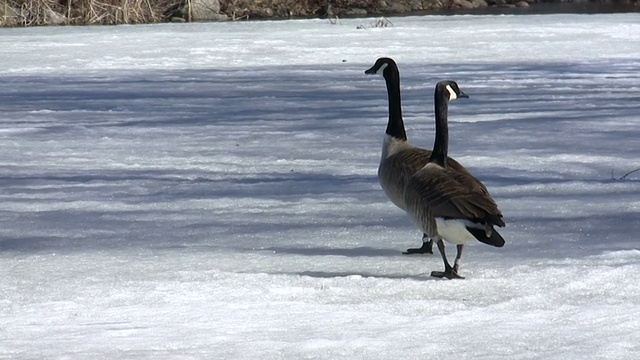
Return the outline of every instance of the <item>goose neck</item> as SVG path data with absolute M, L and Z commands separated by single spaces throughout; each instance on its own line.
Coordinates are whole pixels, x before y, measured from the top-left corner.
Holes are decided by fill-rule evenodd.
M 399 73 L 396 71 L 390 71 L 389 75 L 385 76 L 388 96 L 389 118 L 386 131 L 386 134 L 398 139 L 407 140 L 402 114 L 400 88 Z
M 448 154 L 448 100 L 444 92 L 436 90 L 434 98 L 435 110 L 435 138 L 434 147 L 430 158 L 430 162 L 433 162 L 445 168 Z

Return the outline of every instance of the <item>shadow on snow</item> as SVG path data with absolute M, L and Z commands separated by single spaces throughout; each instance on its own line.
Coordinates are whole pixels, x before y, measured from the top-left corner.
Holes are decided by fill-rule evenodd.
M 202 167 L 182 169 L 164 165 L 154 169 L 109 168 L 74 168 L 36 169 L 19 164 L 1 164 L 2 201 L 28 208 L 57 202 L 58 208 L 18 212 L 7 206 L 0 214 L 11 229 L 0 236 L 0 252 L 24 252 L 60 249 L 69 251 L 129 246 L 152 247 L 215 240 L 216 235 L 240 236 L 285 228 L 317 230 L 381 225 L 366 217 L 379 215 L 355 213 L 346 221 L 326 213 L 291 213 L 282 215 L 267 207 L 255 212 L 234 214 L 236 208 L 171 208 L 162 205 L 193 200 L 278 200 L 290 204 L 345 198 L 364 204 L 386 202 L 375 177 L 379 142 L 386 120 L 386 97 L 383 80 L 362 74 L 372 64 L 342 64 L 338 65 L 269 67 L 227 70 L 139 71 L 134 74 L 106 72 L 100 76 L 0 76 L 0 104 L 4 117 L 0 135 L 0 142 L 18 144 L 77 135 L 79 128 L 112 135 L 140 136 L 139 142 L 152 141 L 144 137 L 147 131 L 160 129 L 169 133 L 193 135 L 207 131 L 210 139 L 234 142 L 229 136 L 240 135 L 247 144 L 252 138 L 260 139 L 256 148 L 238 147 L 218 156 L 232 155 L 262 165 L 266 141 L 289 142 L 306 150 L 283 159 L 291 171 L 224 170 Z M 472 95 L 466 105 L 456 103 L 452 123 L 452 150 L 463 156 L 478 151 L 502 151 L 530 149 L 544 156 L 563 148 L 568 138 L 575 142 L 578 154 L 601 154 L 613 142 L 618 142 L 623 152 L 635 153 L 638 134 L 632 121 L 640 111 L 640 94 L 634 85 L 640 78 L 633 68 L 619 62 L 607 70 L 609 77 L 601 76 L 610 63 L 500 64 L 400 64 L 406 125 L 411 136 L 415 130 L 427 135 L 417 137 L 415 143 L 429 147 L 433 134 L 431 89 L 437 80 L 453 77 Z M 617 240 L 611 228 L 623 228 L 630 234 L 638 213 L 622 211 L 594 218 L 515 217 L 504 232 L 518 229 L 521 243 L 507 240 L 516 248 L 541 246 L 556 249 L 556 256 L 568 256 L 575 252 L 570 245 L 576 241 L 588 248 L 578 254 L 637 247 L 634 239 Z M 520 186 L 532 184 L 553 185 L 576 182 L 560 169 L 555 174 L 511 171 L 505 174 L 499 166 L 484 166 L 477 171 L 488 185 Z M 266 246 L 277 253 L 311 256 L 386 257 L 399 255 L 399 251 L 369 247 L 345 248 Z M 361 169 L 348 176 L 331 172 L 333 150 L 345 152 L 337 160 L 370 169 L 365 175 Z M 567 242 L 550 240 L 528 241 L 524 238 L 539 238 L 547 227 L 571 239 Z M 92 210 L 64 206 L 85 200 L 104 205 Z M 544 191 L 537 194 L 502 194 L 502 199 L 552 196 Z M 391 215 L 391 226 L 406 227 L 408 223 L 398 215 Z M 333 136 L 354 144 L 338 148 L 342 142 L 322 142 Z M 627 119 L 610 126 L 606 122 L 612 117 Z M 513 139 L 515 133 L 520 136 L 517 141 L 494 141 L 490 139 Z M 602 182 L 585 178 L 583 182 L 596 185 Z M 326 161 L 321 169 L 310 161 Z M 473 121 L 474 117 L 491 120 L 496 115 L 496 121 Z M 589 236 L 578 224 L 588 224 Z M 554 195 L 571 199 L 575 193 Z M 267 132 L 277 132 L 269 138 L 260 138 Z M 310 276 L 337 275 L 309 272 Z M 344 202 L 337 202 L 335 208 L 349 206 Z M 189 157 L 187 149 L 177 159 Z M 294 162 L 301 159 L 310 162 L 300 165 Z M 243 226 L 236 214 L 249 223 Z M 320 138 L 295 137 L 301 134 Z M 364 158 L 358 153 L 375 154 Z M 207 149 L 201 143 L 196 151 Z M 11 131 L 28 128 L 25 133 Z M 130 134 L 128 129 L 142 129 Z

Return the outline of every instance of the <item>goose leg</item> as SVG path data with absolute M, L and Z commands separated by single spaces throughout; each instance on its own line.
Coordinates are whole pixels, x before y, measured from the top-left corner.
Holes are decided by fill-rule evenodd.
M 438 239 L 436 243 L 437 243 L 438 249 L 440 253 L 444 263 L 445 269 L 446 270 L 442 272 L 438 271 L 432 271 L 431 274 L 432 277 L 453 279 L 455 278 L 460 279 L 464 279 L 464 277 L 459 276 L 454 268 L 450 264 L 447 259 L 445 251 L 445 247 L 444 243 L 442 239 Z M 458 247 L 458 255 L 461 255 L 461 251 Z M 456 261 L 454 264 L 458 264 L 458 257 L 456 257 Z
M 453 271 L 457 274 L 459 269 L 460 261 L 464 247 L 464 245 L 460 244 L 458 245 L 457 246 L 457 252 L 456 257 L 454 262 Z
M 423 234 L 422 240 L 423 242 L 422 246 L 419 248 L 410 248 L 406 250 L 403 254 L 433 254 L 433 240 L 429 239 L 427 235 Z

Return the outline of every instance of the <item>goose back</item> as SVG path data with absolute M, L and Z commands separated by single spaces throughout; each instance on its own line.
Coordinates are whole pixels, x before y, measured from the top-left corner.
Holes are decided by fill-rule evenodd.
M 391 137 L 386 137 L 384 142 L 382 155 L 378 171 L 378 176 L 380 184 L 388 198 L 397 206 L 406 211 L 405 200 L 405 192 L 411 177 L 415 174 L 427 164 L 431 155 L 431 151 L 421 148 L 413 146 L 406 141 L 397 140 Z M 488 195 L 489 193 L 485 186 L 478 180 L 463 166 L 453 158 L 447 157 L 447 169 L 467 175 L 466 179 L 469 185 L 478 186 L 480 191 Z

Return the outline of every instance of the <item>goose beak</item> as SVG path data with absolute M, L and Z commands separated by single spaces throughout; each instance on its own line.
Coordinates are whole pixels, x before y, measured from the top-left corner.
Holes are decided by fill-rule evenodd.
M 365 74 L 370 75 L 375 75 L 376 73 L 373 67 L 369 69 L 364 72 Z
M 461 98 L 469 98 L 469 96 L 461 91 L 460 91 L 459 95 L 456 97 Z

